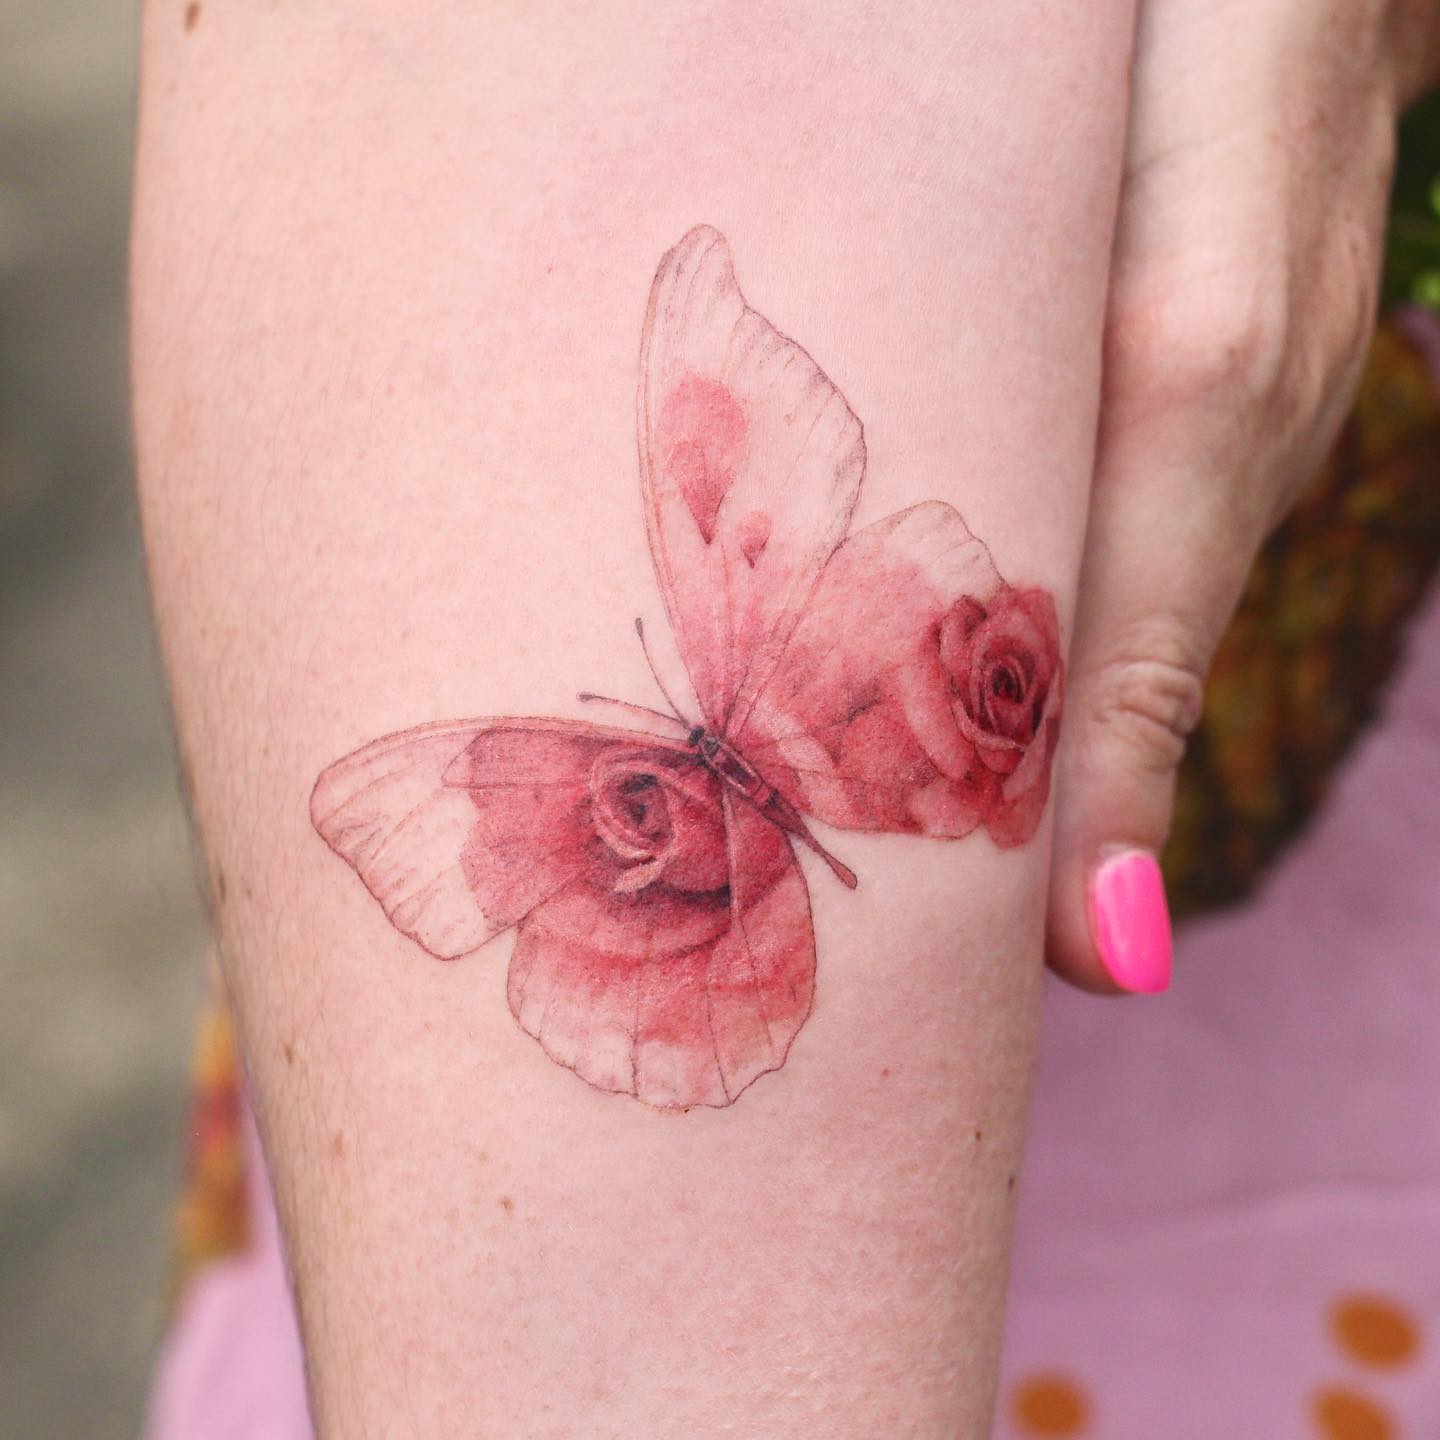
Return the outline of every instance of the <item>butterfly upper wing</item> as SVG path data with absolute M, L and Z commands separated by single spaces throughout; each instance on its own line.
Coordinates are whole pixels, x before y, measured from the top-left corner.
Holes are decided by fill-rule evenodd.
M 951 506 L 929 501 L 896 513 L 850 536 L 831 558 L 780 665 L 732 741 L 797 808 L 837 827 L 959 837 L 984 824 L 998 845 L 1020 845 L 1035 831 L 1048 794 L 1050 762 L 1058 735 L 1062 680 L 1054 602 L 1042 591 L 1018 591 L 1004 583 L 986 549 Z M 976 729 L 965 705 L 972 674 L 953 653 L 968 632 L 990 634 L 1003 622 L 1008 661 L 1030 670 L 1036 713 L 1024 717 L 1025 745 Z
M 866 452 L 860 423 L 842 396 L 807 353 L 748 306 L 737 284 L 727 244 L 717 230 L 697 226 L 663 258 L 653 284 L 642 343 L 639 427 L 641 478 L 651 550 L 667 610 L 709 729 L 722 733 L 737 725 L 774 670 L 826 561 L 845 535 L 863 476 Z
M 599 748 L 620 743 L 671 743 L 624 730 L 547 719 L 488 719 L 428 725 L 379 739 L 325 769 L 311 794 L 311 816 L 318 833 L 356 872 L 397 928 L 436 957 L 450 959 L 470 952 L 515 923 L 580 870 L 587 831 L 583 823 L 590 765 Z
M 815 952 L 805 883 L 784 835 L 745 802 L 734 799 L 688 747 L 660 737 L 561 720 L 499 719 L 430 726 L 377 741 L 327 769 L 314 789 L 311 817 L 328 844 L 355 869 L 397 928 L 443 959 L 465 954 L 511 926 L 519 926 L 507 987 L 512 1012 L 551 1056 L 600 1089 L 622 1091 L 659 1106 L 726 1105 L 757 1076 L 780 1066 L 811 1005 Z

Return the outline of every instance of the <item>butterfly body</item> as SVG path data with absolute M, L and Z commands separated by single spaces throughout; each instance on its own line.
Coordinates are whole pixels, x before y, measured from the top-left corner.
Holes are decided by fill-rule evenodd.
M 702 762 L 722 781 L 730 785 L 763 812 L 767 804 L 780 796 L 743 756 L 720 736 L 697 726 L 691 733 L 690 740 Z
M 638 413 L 641 492 L 655 573 L 702 723 L 650 711 L 681 731 L 673 736 L 558 717 L 502 717 L 425 725 L 376 740 L 324 770 L 310 799 L 313 825 L 378 900 L 394 927 L 435 958 L 454 961 L 513 933 L 506 997 L 516 1019 L 551 1058 L 594 1086 L 668 1109 L 729 1105 L 759 1076 L 782 1067 L 812 1008 L 816 962 L 808 885 L 794 848 L 810 849 L 851 889 L 857 878 L 818 841 L 811 826 L 955 839 L 983 826 L 998 846 L 1023 845 L 1040 822 L 1059 723 L 1062 669 L 1053 601 L 1044 591 L 1009 588 L 955 509 L 928 501 L 851 532 L 866 457 L 861 423 L 811 357 L 744 302 L 723 236 L 702 225 L 663 257 L 651 293 L 642 343 Z
M 692 727 L 686 742 L 694 746 L 698 758 L 717 779 L 731 788 L 767 820 L 821 857 L 847 888 L 855 889 L 858 882 L 854 873 L 818 842 L 794 806 L 777 787 L 769 783 L 750 762 L 721 736 L 701 727 Z

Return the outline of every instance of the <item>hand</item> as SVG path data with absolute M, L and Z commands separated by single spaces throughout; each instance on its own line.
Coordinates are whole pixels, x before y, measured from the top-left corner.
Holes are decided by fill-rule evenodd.
M 1154 859 L 1168 831 L 1175 776 L 1187 734 L 1199 718 L 1204 675 L 1261 542 L 1320 463 L 1346 413 L 1371 336 L 1398 111 L 1433 78 L 1440 9 L 1432 0 L 1141 0 L 1129 142 L 1111 278 L 1100 433 L 1062 749 L 1047 948 L 1050 965 L 1080 986 L 1101 991 L 1163 989 L 1169 978 L 1169 925 Z

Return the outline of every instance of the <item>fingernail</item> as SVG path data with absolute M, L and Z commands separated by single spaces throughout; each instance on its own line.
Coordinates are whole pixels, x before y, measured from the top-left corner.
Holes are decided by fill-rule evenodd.
M 1161 993 L 1169 987 L 1172 963 L 1171 925 L 1160 868 L 1155 857 L 1143 850 L 1124 850 L 1108 856 L 1092 871 L 1089 893 L 1094 939 L 1104 966 L 1117 984 L 1131 992 L 1148 994 Z

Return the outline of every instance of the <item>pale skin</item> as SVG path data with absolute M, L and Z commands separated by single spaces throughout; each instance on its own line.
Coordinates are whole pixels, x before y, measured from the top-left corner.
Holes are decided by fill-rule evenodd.
M 656 258 L 701 219 L 730 237 L 751 303 L 814 354 L 864 422 L 868 456 L 861 522 L 935 499 L 960 509 L 1007 577 L 1050 590 L 1071 638 L 1101 411 L 1101 356 L 1126 142 L 1131 9 L 1031 1 L 950 8 L 636 7 L 599 18 L 592 7 L 207 6 L 190 26 L 171 6 L 147 7 L 135 243 L 136 438 L 157 609 L 217 910 L 218 936 L 287 1238 L 321 1436 L 973 1436 L 987 1434 L 1044 941 L 1051 811 L 1025 846 L 847 833 L 843 858 L 863 879 L 852 893 L 806 856 L 819 962 L 816 1006 L 785 1065 L 728 1107 L 671 1114 L 589 1088 L 543 1056 L 506 1008 L 503 945 L 451 966 L 416 955 L 314 833 L 306 802 L 321 769 L 371 738 L 440 716 L 583 714 L 578 689 L 655 700 L 630 618 L 661 615 L 638 502 L 634 421 L 639 327 Z M 1050 954 L 1093 981 L 1099 973 L 1067 890 L 1095 834 L 1062 849 Z M 1087 595 L 1110 593 L 1096 540 L 1086 555 Z M 1119 463 L 1114 424 L 1102 433 L 1101 484 Z M 1132 208 L 1120 217 L 1123 262 L 1144 229 Z
M 1107 319 L 1104 397 L 1077 625 L 1072 644 L 1072 698 L 1059 792 L 1047 944 L 1049 962 L 1067 980 L 1109 994 L 1118 988 L 1098 956 L 1086 911 L 1086 883 L 1099 857 L 1121 846 L 1158 853 L 1168 830 L 1176 769 L 1199 710 L 1204 674 L 1260 544 L 1312 475 L 1346 413 L 1373 327 L 1397 114 L 1440 78 L 1440 6 L 1429 0 L 1267 0 L 1262 4 L 1150 0 L 1140 10 L 1130 132 Z

